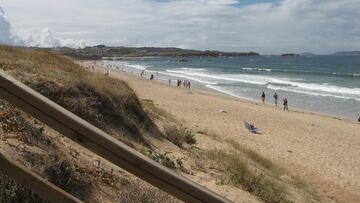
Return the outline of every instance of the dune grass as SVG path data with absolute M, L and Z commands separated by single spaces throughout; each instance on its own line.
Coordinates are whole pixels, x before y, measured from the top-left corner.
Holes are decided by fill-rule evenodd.
M 270 177 L 265 173 L 259 170 L 250 167 L 248 162 L 243 159 L 241 154 L 237 153 L 231 153 L 220 150 L 212 150 L 207 152 L 208 159 L 215 161 L 217 165 L 223 167 L 224 175 L 218 178 L 218 184 L 229 184 L 237 186 L 253 194 L 258 197 L 262 200 L 266 202 L 279 203 L 288 203 L 292 202 L 288 197 L 287 191 L 285 186 L 278 181 Z
M 309 200 L 309 202 L 314 200 L 316 201 L 320 199 L 316 191 L 312 188 L 304 181 L 299 176 L 295 175 L 289 171 L 270 160 L 262 156 L 257 152 L 241 144 L 236 141 L 231 139 L 228 139 L 224 141 L 231 146 L 236 150 L 246 156 L 250 161 L 254 163 L 259 167 L 266 171 L 268 171 L 267 174 L 278 180 L 285 181 L 281 178 L 285 176 L 287 177 L 286 183 L 294 187 L 302 190 L 304 195 L 305 199 Z
M 167 119 L 166 120 L 171 122 L 176 123 L 178 122 L 176 118 L 171 114 L 164 110 L 158 107 L 154 104 L 153 100 L 147 99 L 142 99 L 141 102 L 143 107 L 146 111 L 152 118 L 157 120 L 161 118 Z
M 183 144 L 186 143 L 190 145 L 196 144 L 197 142 L 197 141 L 194 134 L 190 130 L 185 127 L 181 126 L 178 127 L 176 126 L 165 127 L 165 134 L 167 139 L 176 145 L 180 147 L 183 147 Z
M 50 99 L 129 145 L 136 148 L 138 142 L 143 143 L 142 147 L 148 146 L 143 139 L 143 134 L 153 132 L 158 129 L 143 109 L 141 104 L 133 90 L 123 81 L 110 78 L 104 75 L 90 72 L 66 58 L 57 56 L 46 51 L 4 46 L 0 46 L 0 70 L 4 71 Z M 104 179 L 104 173 L 98 174 L 91 168 L 85 168 L 73 160 L 69 161 L 70 155 L 65 151 L 53 148 L 53 142 L 46 144 L 48 134 L 44 134 L 44 129 L 36 126 L 32 128 L 26 125 L 30 134 L 21 134 L 28 118 L 19 120 L 20 113 L 15 112 L 14 107 L 8 107 L 0 101 L 0 133 L 5 130 L 20 135 L 19 143 L 32 146 L 21 159 L 30 168 L 65 190 L 85 201 L 92 197 L 92 190 L 103 184 L 108 184 Z M 7 202 L 41 202 L 30 190 L 26 190 L 7 177 L 0 174 L 0 203 L 3 199 Z M 161 202 L 175 199 L 158 189 L 145 187 L 137 184 L 131 186 L 131 190 L 125 200 L 129 202 Z M 37 156 L 36 152 L 31 149 L 39 147 L 50 154 L 55 153 L 61 155 L 61 159 L 53 163 L 52 158 L 48 163 L 42 162 L 41 156 Z M 119 191 L 126 195 L 126 186 Z M 118 201 L 123 202 L 122 196 Z M 100 181 L 96 178 L 100 175 Z M 46 143 L 41 145 L 40 141 Z M 114 176 L 110 173 L 110 178 Z
M 236 141 L 231 139 L 227 139 L 226 142 L 235 149 L 244 153 L 247 157 L 260 165 L 266 169 L 271 171 L 276 174 L 281 174 L 283 171 L 283 169 L 282 169 L 275 164 L 270 160 L 262 156 L 258 153 L 251 149 L 242 145 Z
M 96 74 L 88 71 L 66 58 L 57 56 L 51 53 L 45 51 L 4 46 L 0 46 L 0 68 L 50 99 L 110 134 L 117 134 L 119 139 L 124 136 L 132 138 L 138 141 L 143 142 L 141 131 L 153 128 L 154 124 L 142 108 L 141 104 L 133 90 L 125 82 L 107 77 L 101 74 Z

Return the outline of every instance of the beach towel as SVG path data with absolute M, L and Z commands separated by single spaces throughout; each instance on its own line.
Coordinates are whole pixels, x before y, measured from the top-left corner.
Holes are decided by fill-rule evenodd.
M 244 121 L 244 124 L 247 129 L 251 132 L 255 134 L 257 133 L 257 128 L 249 122 L 248 121 Z

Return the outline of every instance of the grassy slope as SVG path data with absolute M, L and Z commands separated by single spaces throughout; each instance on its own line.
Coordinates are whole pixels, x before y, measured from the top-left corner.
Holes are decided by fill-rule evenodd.
M 67 59 L 42 51 L 36 51 L 28 49 L 21 49 L 2 46 L 0 50 L 0 69 L 6 72 L 52 100 L 132 147 L 151 150 L 143 136 L 154 134 L 161 134 L 155 125 L 143 110 L 141 105 L 135 94 L 125 82 L 108 78 L 102 75 L 90 73 Z M 88 151 L 84 150 L 61 135 L 15 108 L 5 101 L 0 99 L 0 152 L 18 161 L 62 188 L 83 200 L 94 202 L 111 201 L 129 202 L 130 193 L 137 191 L 133 201 L 149 198 L 156 202 L 164 200 L 172 202 L 176 200 L 159 190 L 123 172 L 112 172 L 120 170 L 116 167 L 109 167 L 109 163 L 104 160 L 97 162 L 100 158 Z M 16 184 L 6 176 L 0 175 L 1 182 L 0 187 L 0 202 L 21 201 L 28 198 L 29 202 L 38 202 L 38 197 L 22 187 Z M 120 198 L 118 194 L 124 194 Z

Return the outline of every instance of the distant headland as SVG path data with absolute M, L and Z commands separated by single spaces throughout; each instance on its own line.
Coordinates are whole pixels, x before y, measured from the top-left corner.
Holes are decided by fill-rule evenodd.
M 286 57 L 300 56 L 300 54 L 290 53 L 284 53 L 286 54 L 281 54 L 281 56 Z
M 251 56 L 258 56 L 261 54 L 254 52 L 226 52 L 210 50 L 201 51 L 199 50 L 185 49 L 170 47 L 114 47 L 110 47 L 103 45 L 98 45 L 96 46 L 86 47 L 82 49 L 76 49 L 65 47 L 52 48 L 51 51 L 57 54 L 70 56 L 75 58 L 84 59 L 99 59 L 103 57 L 228 57 Z

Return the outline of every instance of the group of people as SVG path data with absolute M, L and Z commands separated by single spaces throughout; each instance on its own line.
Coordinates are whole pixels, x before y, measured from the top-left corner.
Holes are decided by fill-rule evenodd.
M 189 88 L 190 90 L 191 86 L 191 82 L 187 80 L 181 81 L 183 80 L 177 80 L 177 87 L 181 87 L 182 84 L 184 88 Z
M 289 113 L 288 102 L 287 98 L 284 98 L 283 101 L 283 107 L 284 111 L 288 111 Z M 276 92 L 275 92 L 273 96 L 274 98 L 275 105 L 277 108 L 278 100 L 278 96 Z M 264 105 L 265 103 L 265 99 L 266 97 L 265 92 L 262 92 L 261 98 L 263 103 Z

